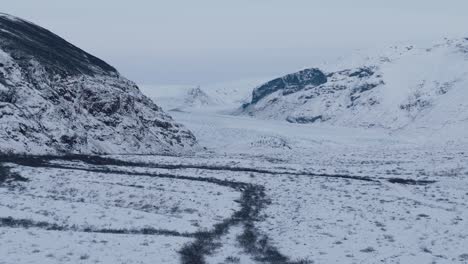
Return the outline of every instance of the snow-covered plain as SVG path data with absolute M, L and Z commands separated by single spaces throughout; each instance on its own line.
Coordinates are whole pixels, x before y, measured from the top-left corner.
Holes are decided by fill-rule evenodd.
M 30 181 L 5 180 L 0 188 L 0 245 L 1 263 L 276 263 L 466 263 L 468 259 L 468 185 L 467 146 L 461 142 L 426 140 L 402 134 L 395 135 L 384 130 L 292 124 L 284 122 L 226 115 L 201 109 L 189 111 L 172 111 L 171 115 L 191 130 L 206 149 L 192 156 L 107 156 L 112 162 L 96 162 L 87 158 L 68 159 L 51 158 L 39 163 L 10 160 L 2 164 Z
M 264 168 L 280 172 L 274 175 L 258 174 L 241 179 L 265 186 L 272 203 L 264 210 L 265 220 L 257 223 L 260 230 L 269 236 L 281 252 L 286 252 L 292 257 L 312 260 L 318 263 L 466 263 L 468 239 L 468 188 L 467 145 L 460 142 L 425 140 L 400 134 L 396 136 L 381 130 L 357 129 L 291 124 L 240 117 L 228 117 L 214 114 L 186 113 L 173 113 L 178 120 L 190 126 L 202 144 L 211 146 L 213 153 L 222 154 L 245 167 Z M 375 181 L 364 181 L 351 176 L 367 177 Z M 397 179 L 415 180 L 413 182 L 399 183 Z M 293 172 L 293 175 L 282 175 L 281 171 Z M 335 179 L 336 175 L 347 176 Z

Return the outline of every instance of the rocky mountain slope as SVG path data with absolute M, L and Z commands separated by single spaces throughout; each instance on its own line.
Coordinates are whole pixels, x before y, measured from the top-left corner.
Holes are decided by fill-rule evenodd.
M 455 40 L 445 40 L 441 43 L 427 48 L 418 48 L 411 46 L 393 47 L 386 51 L 371 55 L 355 56 L 347 63 L 342 62 L 334 66 L 328 66 L 322 69 L 308 69 L 276 79 L 258 87 L 253 92 L 252 101 L 241 108 L 241 113 L 261 118 L 284 120 L 295 123 L 324 123 L 343 126 L 379 127 L 394 130 L 411 128 L 438 131 L 447 131 L 463 133 L 468 126 L 468 39 L 457 39 Z
M 83 51 L 47 30 L 24 20 L 5 14 L 0 14 L 0 152 L 31 153 L 41 154 L 46 153 L 155 153 L 179 151 L 196 144 L 196 140 L 190 131 L 174 121 L 147 97 L 142 94 L 134 83 L 121 76 L 114 68 L 103 61 Z

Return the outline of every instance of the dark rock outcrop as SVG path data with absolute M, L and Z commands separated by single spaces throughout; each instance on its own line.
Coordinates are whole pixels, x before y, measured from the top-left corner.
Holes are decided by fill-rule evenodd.
M 327 77 L 323 72 L 318 69 L 312 68 L 314 69 L 307 69 L 275 79 L 264 84 L 258 87 L 253 91 L 251 105 L 256 103 L 268 95 L 280 90 L 282 90 L 284 95 L 290 94 L 301 90 L 308 86 L 317 86 L 323 84 L 327 82 Z

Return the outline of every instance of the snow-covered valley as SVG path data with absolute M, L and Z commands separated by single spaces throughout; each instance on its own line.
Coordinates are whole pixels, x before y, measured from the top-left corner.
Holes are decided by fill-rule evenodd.
M 306 69 L 274 79 L 248 80 L 204 86 L 138 86 L 121 75 L 113 67 L 67 42 L 53 33 L 27 21 L 0 12 L 0 264 L 51 263 L 110 263 L 114 264 L 159 263 L 203 264 L 210 263 L 318 264 L 339 263 L 468 263 L 468 91 L 468 39 L 446 40 L 430 48 L 399 47 L 373 57 L 364 56 L 339 65 Z
M 467 145 L 461 142 L 423 141 L 412 137 L 359 128 L 341 128 L 299 124 L 226 115 L 200 110 L 170 112 L 174 119 L 191 129 L 205 150 L 189 156 L 120 155 L 97 157 L 84 156 L 27 158 L 11 157 L 1 165 L 9 171 L 0 188 L 0 255 L 5 256 L 0 263 L 287 263 L 466 263 L 468 256 L 466 248 L 468 241 L 468 186 Z

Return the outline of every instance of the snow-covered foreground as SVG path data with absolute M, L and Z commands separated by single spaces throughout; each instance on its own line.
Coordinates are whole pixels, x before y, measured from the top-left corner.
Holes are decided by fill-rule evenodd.
M 3 157 L 0 178 L 0 263 L 468 263 L 468 143 L 422 139 L 380 131 L 293 124 L 222 115 L 199 110 L 191 112 L 174 111 L 171 115 L 191 130 L 206 149 L 192 156 L 130 156 L 39 158 Z

